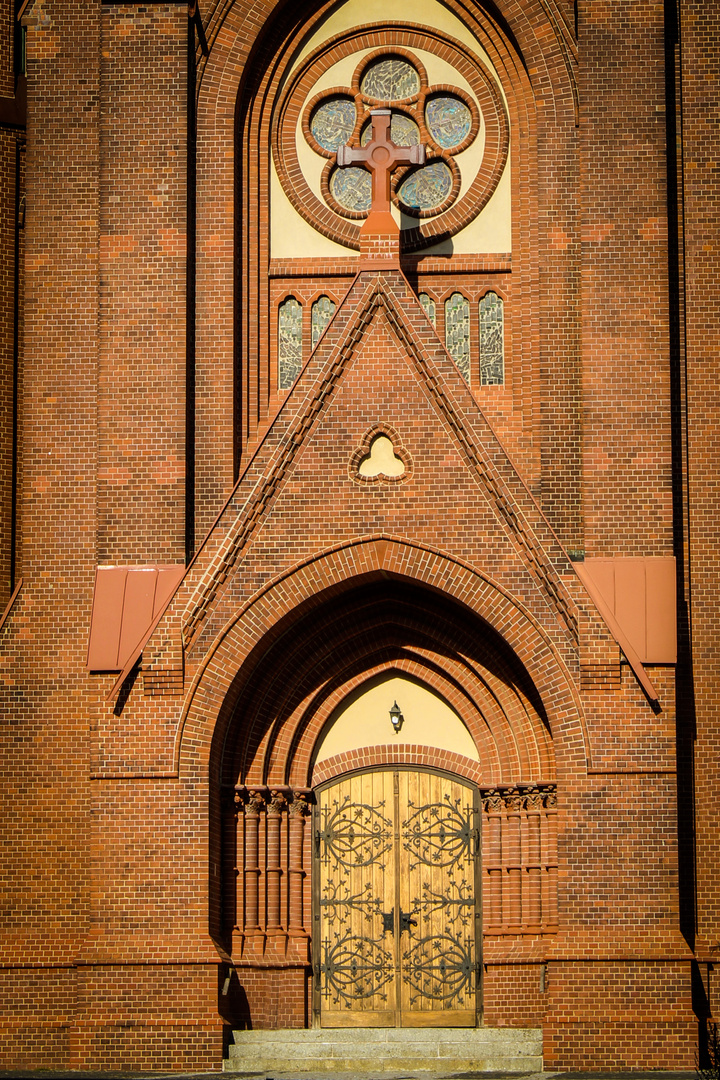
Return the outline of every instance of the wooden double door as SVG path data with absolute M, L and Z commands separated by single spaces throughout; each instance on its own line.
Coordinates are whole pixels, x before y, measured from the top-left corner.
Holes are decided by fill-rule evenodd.
M 479 822 L 477 800 L 471 787 L 447 775 L 389 768 L 350 776 L 319 790 L 315 818 L 314 1002 L 322 1027 L 473 1026 L 477 1023 L 480 985 Z

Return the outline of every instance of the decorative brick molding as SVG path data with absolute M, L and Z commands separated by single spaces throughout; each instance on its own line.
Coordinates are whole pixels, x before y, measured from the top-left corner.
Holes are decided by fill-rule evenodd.
M 439 748 L 407 743 L 370 746 L 337 754 L 315 765 L 312 775 L 314 788 L 346 773 L 371 768 L 394 765 L 442 770 L 478 783 L 482 772 L 480 764 L 465 756 Z
M 354 453 L 349 462 L 348 471 L 351 479 L 359 484 L 376 483 L 401 483 L 410 479 L 413 471 L 413 464 L 411 456 L 404 448 L 398 432 L 389 424 L 381 422 L 369 430 L 364 437 L 362 443 Z M 361 475 L 360 467 L 365 459 L 370 455 L 372 445 L 379 436 L 384 436 L 391 442 L 394 456 L 401 461 L 405 469 L 400 475 L 388 475 L 382 472 L 378 472 L 373 475 Z
M 573 746 L 572 757 L 584 767 L 587 752 L 582 713 L 562 660 L 529 613 L 473 569 L 423 547 L 391 538 L 363 539 L 321 554 L 274 582 L 244 606 L 205 657 L 194 678 L 176 745 L 181 773 L 199 754 L 210 755 L 212 743 L 222 746 L 254 667 L 244 670 L 243 664 L 263 639 L 266 652 L 292 612 L 302 611 L 307 602 L 316 610 L 322 595 L 328 603 L 364 581 L 372 582 L 381 569 L 384 580 L 421 584 L 457 600 L 493 628 L 517 655 L 538 691 L 550 730 L 562 725 L 564 754 Z M 283 744 L 282 756 L 272 751 L 280 774 L 276 781 L 285 782 L 282 770 L 288 767 L 288 756 L 299 736 L 274 724 L 271 737 L 264 733 L 268 718 L 257 712 L 257 735 L 245 732 L 244 770 L 254 755 L 261 776 L 268 775 L 263 761 L 277 739 Z M 293 749 L 295 782 L 305 783 L 313 742 L 304 743 L 304 767 Z M 301 657 L 306 646 L 298 639 L 297 648 Z M 499 782 L 516 778 L 505 775 Z

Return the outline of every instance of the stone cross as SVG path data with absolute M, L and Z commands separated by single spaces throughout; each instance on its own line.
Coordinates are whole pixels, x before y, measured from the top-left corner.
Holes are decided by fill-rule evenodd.
M 398 147 L 390 140 L 391 109 L 376 109 L 371 111 L 372 123 L 372 139 L 365 147 L 355 148 L 340 146 L 337 151 L 337 162 L 340 167 L 358 164 L 363 166 L 372 173 L 372 199 L 370 213 L 390 213 L 391 174 L 399 165 L 423 164 L 425 160 L 425 146 L 415 145 L 408 147 Z

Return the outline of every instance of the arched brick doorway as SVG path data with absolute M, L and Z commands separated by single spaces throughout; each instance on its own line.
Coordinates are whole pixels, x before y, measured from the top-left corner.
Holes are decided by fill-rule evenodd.
M 545 932 L 556 923 L 555 752 L 549 723 L 540 693 L 515 652 L 485 620 L 448 594 L 397 575 L 365 575 L 300 604 L 257 641 L 236 677 L 237 692 L 219 760 L 222 779 L 222 944 L 232 958 L 243 990 L 233 1022 L 270 1027 L 308 1026 L 321 1015 L 322 957 L 319 953 L 319 868 L 313 857 L 322 846 L 322 791 L 358 776 L 403 777 L 412 787 L 420 776 L 445 776 L 468 792 L 466 803 L 475 814 L 478 849 L 481 835 L 489 853 L 475 889 L 486 908 L 485 931 L 500 934 L 507 926 L 526 932 Z M 370 733 L 367 742 L 318 757 L 318 749 L 346 704 L 383 680 L 407 680 L 441 702 L 467 734 L 469 753 L 437 737 L 420 742 L 392 730 L 388 715 L 385 741 Z M 428 1020 L 432 1023 L 474 1023 L 480 1014 L 480 968 L 467 984 L 461 1017 Z M 384 1024 L 414 1022 L 397 1009 L 378 1019 Z M 398 824 L 408 819 L 408 791 Z M 480 945 L 468 963 L 479 964 Z

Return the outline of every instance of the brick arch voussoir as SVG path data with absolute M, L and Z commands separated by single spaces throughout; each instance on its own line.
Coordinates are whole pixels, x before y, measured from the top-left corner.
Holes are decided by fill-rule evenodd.
M 313 765 L 313 752 L 325 724 L 347 695 L 378 674 L 395 671 L 409 675 L 435 692 L 462 717 L 475 744 L 480 761 L 476 766 L 474 774 L 489 784 L 514 783 L 523 780 L 553 780 L 555 770 L 551 741 L 545 753 L 524 757 L 518 752 L 518 746 L 508 729 L 507 715 L 496 701 L 491 718 L 487 689 L 475 673 L 456 662 L 444 664 L 435 657 L 408 656 L 401 659 L 385 661 L 367 669 L 361 677 L 355 675 L 325 698 L 317 708 L 314 701 L 308 710 L 309 719 L 295 745 L 289 747 L 287 779 L 290 784 L 310 787 L 316 780 L 316 769 Z M 541 723 L 540 718 L 527 716 L 527 723 Z
M 198 776 L 208 769 L 218 773 L 225 739 L 244 685 L 244 665 L 251 652 L 263 639 L 269 643 L 278 635 L 286 616 L 308 601 L 320 603 L 362 580 L 384 575 L 425 585 L 459 601 L 495 630 L 525 668 L 543 704 L 559 763 L 561 756 L 564 771 L 586 770 L 588 744 L 584 716 L 578 691 L 558 648 L 522 603 L 476 569 L 439 551 L 398 538 L 382 536 L 363 538 L 326 551 L 287 570 L 248 600 L 215 640 L 198 667 L 184 703 L 175 741 L 175 762 L 181 776 Z
M 490 738 L 509 781 L 537 775 L 541 760 L 546 764 L 538 775 L 551 775 L 552 744 L 543 722 L 517 682 L 516 673 L 489 642 L 478 641 L 472 657 L 466 650 L 466 628 L 426 618 L 426 612 L 395 608 L 391 628 L 364 619 L 340 626 L 332 625 L 317 643 L 322 651 L 309 657 L 310 644 L 303 635 L 294 637 L 283 657 L 287 677 L 279 691 L 265 681 L 243 701 L 243 715 L 248 718 L 235 740 L 239 750 L 223 761 L 224 782 L 284 783 L 283 774 L 289 770 L 294 745 L 306 736 L 307 727 L 314 739 L 319 734 L 319 718 L 328 719 L 326 700 L 331 699 L 330 710 L 381 664 L 405 664 L 416 658 L 423 681 L 443 681 L 442 696 L 453 697 L 446 689 L 451 678 L 457 711 L 466 718 L 478 748 Z M 396 632 L 404 630 L 417 633 L 412 645 L 393 640 Z M 316 682 L 317 672 L 326 669 L 329 658 L 334 668 L 329 678 Z M 476 702 L 482 702 L 482 713 L 477 713 Z
M 409 675 L 438 694 L 461 715 L 482 759 L 488 763 L 492 774 L 501 772 L 501 755 L 483 724 L 480 709 L 477 704 L 457 681 L 439 665 L 415 656 L 412 649 L 406 649 L 401 655 L 378 661 L 370 666 L 360 663 L 327 693 L 321 692 L 303 704 L 278 736 L 274 749 L 274 758 L 282 763 L 283 773 L 287 783 L 303 786 L 309 785 L 312 779 L 314 750 L 322 730 L 335 709 L 352 693 L 376 676 L 390 672 L 397 672 Z
M 463 755 L 439 748 L 406 744 L 384 744 L 364 749 L 345 751 L 324 761 L 316 768 L 312 781 L 314 786 L 348 773 L 375 767 L 402 765 L 443 771 L 454 774 L 480 786 L 489 786 L 479 763 Z

